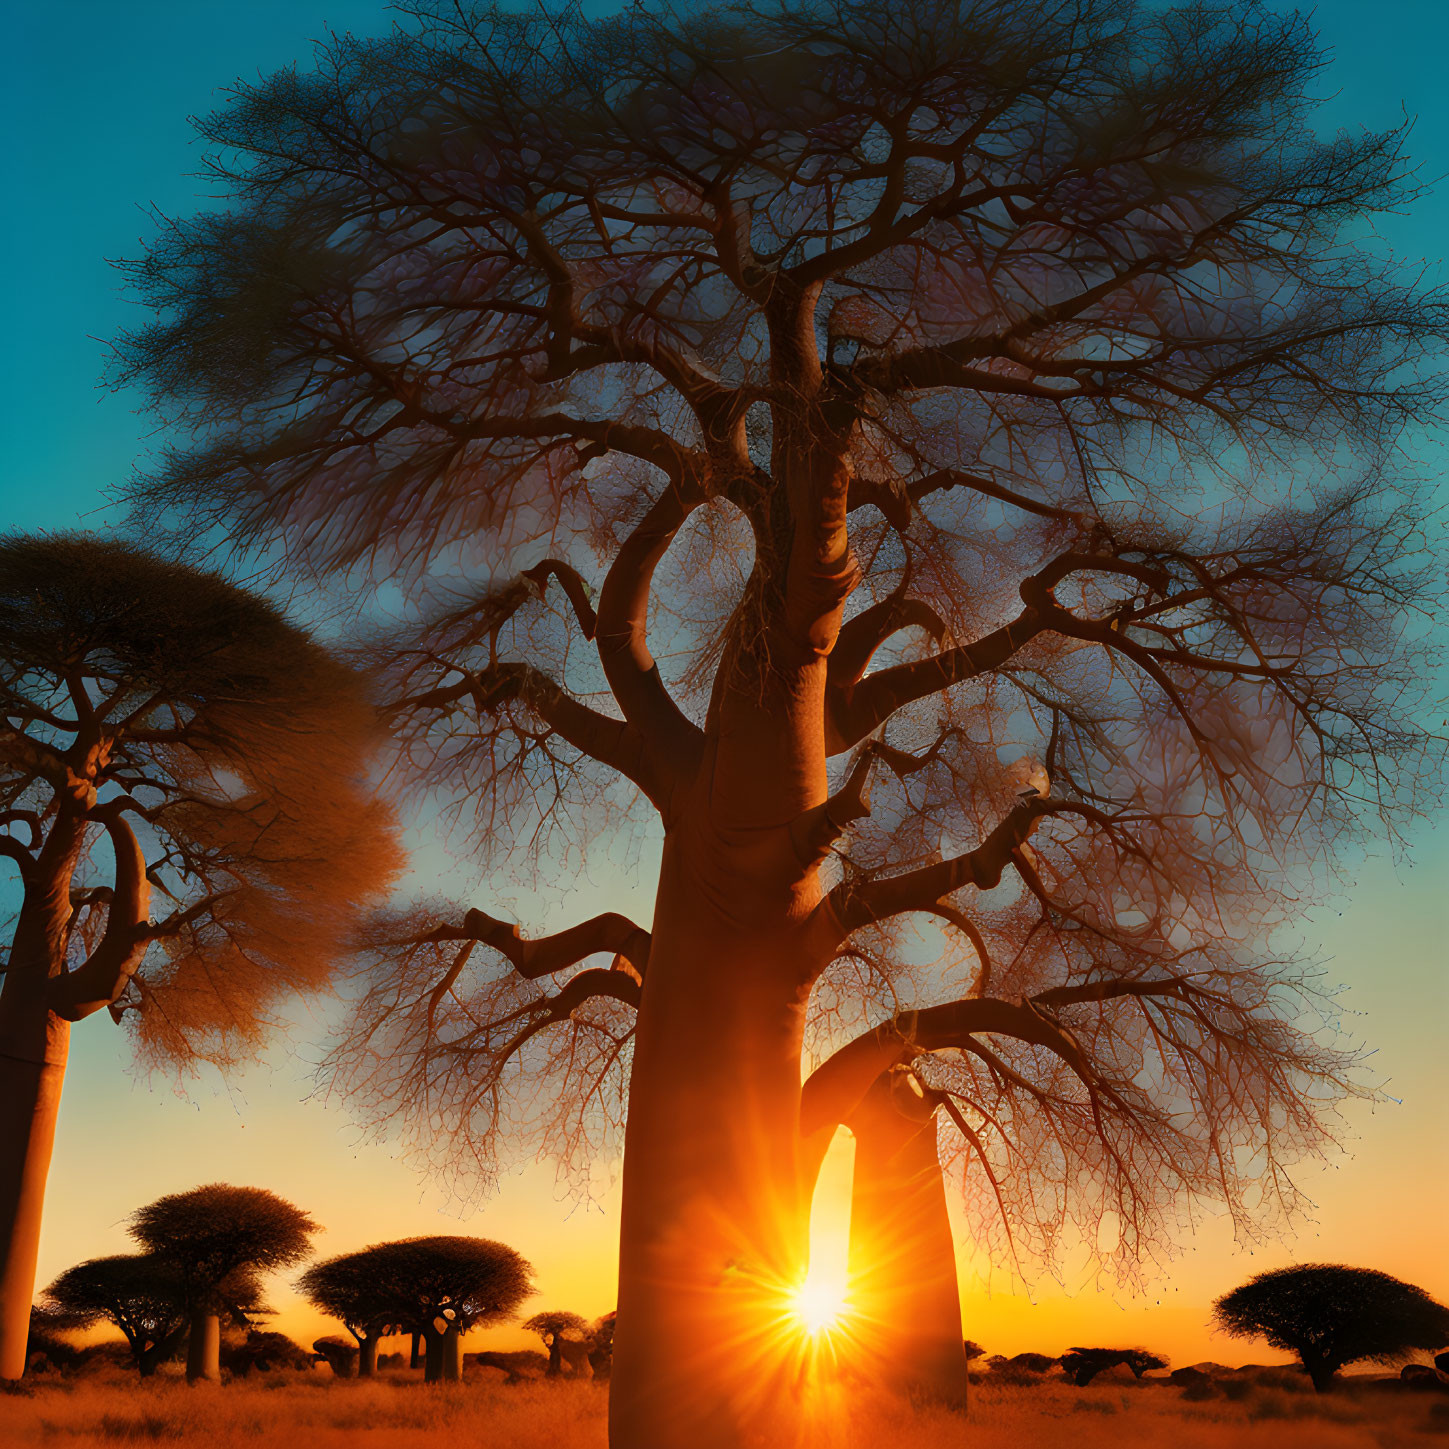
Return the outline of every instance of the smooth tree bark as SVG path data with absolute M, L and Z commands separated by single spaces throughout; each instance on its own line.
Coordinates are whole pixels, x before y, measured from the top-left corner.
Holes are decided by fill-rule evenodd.
M 968 1403 L 968 1381 L 955 1250 L 937 1144 L 937 1101 L 907 1068 L 880 1076 L 847 1124 L 855 1137 L 855 1166 L 850 1219 L 850 1296 L 853 1335 L 860 1340 L 859 1365 L 896 1393 L 964 1410 Z
M 131 1027 L 141 1061 L 154 1066 L 211 1060 L 225 1067 L 254 1050 L 271 1007 L 292 992 L 322 986 L 336 961 L 344 921 L 384 888 L 397 866 L 386 812 L 369 800 L 357 775 L 377 737 L 359 680 L 268 604 L 215 575 L 175 565 L 130 544 L 79 535 L 0 538 L 0 862 L 14 869 L 20 890 L 0 996 L 0 1380 L 21 1376 L 46 1186 L 73 1026 L 104 1012 Z
M 319 1227 L 306 1213 L 266 1189 L 210 1184 L 186 1192 L 167 1195 L 138 1210 L 132 1217 L 129 1232 L 149 1253 L 169 1266 L 176 1276 L 189 1325 L 186 1375 L 188 1383 L 220 1382 L 221 1317 L 243 1325 L 258 1307 L 261 1274 L 296 1264 L 311 1253 L 310 1237 Z
M 1326 1142 L 1325 1104 L 1352 1089 L 1351 1056 L 1300 1025 L 1314 988 L 1274 947 L 1273 927 L 1301 911 L 1298 880 L 1367 809 L 1392 821 L 1432 779 L 1417 765 L 1419 664 L 1399 622 L 1429 596 L 1420 511 L 1389 465 L 1399 428 L 1440 401 L 1422 363 L 1442 332 L 1440 308 L 1344 240 L 1343 224 L 1402 198 L 1398 134 L 1317 143 L 1303 117 L 1316 55 L 1304 22 L 1249 9 L 860 2 L 612 18 L 423 9 L 381 51 L 342 40 L 307 74 L 258 83 L 203 126 L 230 210 L 168 227 L 131 273 L 159 321 L 122 342 L 125 369 L 192 445 L 159 461 L 134 496 L 156 526 L 198 506 L 299 569 L 416 580 L 414 618 L 375 648 L 399 742 L 394 780 L 425 792 L 496 879 L 618 864 L 634 829 L 655 829 L 661 861 L 648 930 L 612 909 L 545 934 L 435 900 L 375 921 L 359 942 L 358 1020 L 330 1064 L 364 1118 L 397 1122 L 459 1179 L 490 1186 L 509 1157 L 540 1146 L 575 1164 L 623 1146 L 620 1290 L 609 1430 L 618 1449 L 716 1449 L 788 1433 L 795 1381 L 790 1296 L 804 1274 L 817 1130 L 802 1121 L 801 1059 L 828 1056 L 844 1089 L 821 1121 L 849 1121 L 881 1073 L 907 1061 L 950 1100 L 972 1226 L 996 1249 L 1005 1222 L 1048 1257 L 1060 1222 L 1121 1222 L 1112 1264 L 1125 1274 L 1181 1195 L 1217 1196 L 1241 1213 L 1260 1172 L 1291 1210 L 1290 1161 Z
M 187 1383 L 220 1383 L 220 1371 L 219 1356 L 221 1336 L 220 1318 L 218 1313 L 203 1307 L 194 1310 L 189 1318 L 186 1371 Z

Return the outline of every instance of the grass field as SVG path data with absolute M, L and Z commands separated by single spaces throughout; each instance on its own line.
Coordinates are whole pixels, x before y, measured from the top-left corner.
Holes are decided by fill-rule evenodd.
M 431 1449 L 443 1441 L 452 1449 L 606 1449 L 604 1394 L 587 1383 L 503 1385 L 491 1374 L 461 1385 L 425 1387 L 405 1376 L 385 1376 L 373 1383 L 337 1381 L 322 1371 L 315 1374 L 274 1374 L 215 1388 L 189 1389 L 179 1381 L 39 1380 L 25 1393 L 0 1398 L 0 1443 L 9 1449 L 42 1444 L 66 1449 L 159 1443 L 214 1449 Z M 807 1441 L 808 1449 L 870 1449 L 902 1443 L 922 1449 L 1210 1449 L 1378 1449 L 1449 1444 L 1449 1397 L 1359 1392 L 1326 1397 L 1259 1387 L 1236 1400 L 1192 1401 L 1178 1387 L 1047 1383 L 1037 1386 L 979 1385 L 969 1417 L 912 1407 L 897 1401 L 822 1396 Z

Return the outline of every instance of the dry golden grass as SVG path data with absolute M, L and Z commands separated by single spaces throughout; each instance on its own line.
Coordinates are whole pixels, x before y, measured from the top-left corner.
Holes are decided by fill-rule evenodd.
M 173 1379 L 142 1384 L 117 1378 L 39 1381 L 25 1394 L 0 1398 L 0 1443 L 11 1449 L 34 1445 L 84 1449 L 121 1445 L 164 1444 L 211 1449 L 431 1449 L 444 1441 L 455 1449 L 606 1449 L 604 1394 L 586 1383 L 502 1385 L 491 1374 L 460 1386 L 424 1387 L 408 1376 L 385 1376 L 375 1383 L 340 1382 L 321 1372 L 311 1375 L 275 1374 L 217 1388 L 190 1389 Z M 881 1449 L 901 1442 L 933 1449 L 1188 1449 L 1387 1449 L 1444 1443 L 1449 1420 L 1438 1395 L 1345 1394 L 1328 1397 L 1256 1388 L 1238 1400 L 1187 1401 L 1180 1389 L 1158 1386 L 1095 1385 L 1084 1390 L 1050 1382 L 1036 1387 L 977 1386 L 969 1419 L 884 1399 L 866 1403 L 829 1391 L 821 1396 L 807 1449 Z

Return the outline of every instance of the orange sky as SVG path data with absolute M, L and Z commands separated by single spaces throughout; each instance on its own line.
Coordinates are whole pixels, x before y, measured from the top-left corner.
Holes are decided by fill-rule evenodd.
M 1142 1344 L 1184 1365 L 1208 1358 L 1234 1363 L 1272 1359 L 1264 1346 L 1211 1336 L 1206 1325 L 1211 1299 L 1254 1273 L 1292 1261 L 1336 1260 L 1388 1271 L 1449 1301 L 1449 1265 L 1441 1207 L 1449 1197 L 1449 1142 L 1442 1105 L 1449 1100 L 1449 1058 L 1444 1039 L 1449 1003 L 1444 941 L 1449 940 L 1445 843 L 1424 831 L 1412 870 L 1374 861 L 1360 871 L 1342 909 L 1310 924 L 1331 951 L 1330 978 L 1346 983 L 1350 1029 L 1378 1049 L 1371 1061 L 1399 1102 L 1350 1109 L 1356 1138 L 1335 1165 L 1309 1168 L 1300 1178 L 1317 1208 L 1296 1236 L 1246 1249 L 1235 1246 L 1226 1220 L 1211 1219 L 1179 1246 L 1181 1253 L 1140 1297 L 1072 1272 L 1025 1287 L 959 1243 L 965 1331 L 992 1352 L 1059 1352 L 1075 1343 Z M 559 1306 L 592 1317 L 613 1307 L 618 1164 L 597 1165 L 595 1204 L 569 1207 L 546 1164 L 508 1177 L 497 1196 L 468 1215 L 382 1145 L 362 1145 L 342 1109 L 307 1100 L 314 1025 L 300 1020 L 288 1041 L 228 1092 L 205 1080 L 184 1100 L 166 1082 L 134 1083 L 125 1072 L 122 1036 L 103 1014 L 77 1028 L 42 1239 L 40 1284 L 81 1258 L 129 1250 L 123 1220 L 134 1208 L 156 1196 L 215 1179 L 264 1185 L 304 1206 L 327 1227 L 317 1247 L 326 1256 L 388 1238 L 422 1233 L 466 1232 L 508 1241 L 535 1264 L 540 1294 L 525 1311 Z M 841 1142 L 817 1197 L 816 1257 L 839 1268 L 844 1260 L 850 1148 Z M 300 1302 L 280 1278 L 271 1289 L 279 1328 L 303 1341 L 338 1329 Z M 498 1330 L 486 1342 L 507 1347 L 529 1342 L 515 1330 Z
M 5 193 L 30 198 L 5 233 L 7 275 L 19 276 L 7 331 L 4 514 L 10 527 L 96 526 L 104 490 L 124 478 L 148 428 L 132 395 L 96 396 L 105 338 L 132 321 L 105 258 L 135 254 L 143 204 L 182 214 L 198 204 L 197 155 L 184 118 L 211 109 L 218 85 L 307 55 L 307 40 L 332 26 L 384 27 L 383 0 L 251 0 L 241 8 L 150 0 L 127 6 L 31 6 L 15 14 L 0 101 L 13 107 Z M 1329 952 L 1354 1032 L 1378 1050 L 1372 1062 L 1401 1104 L 1353 1111 L 1350 1156 L 1302 1176 L 1317 1213 L 1295 1238 L 1246 1252 L 1217 1220 L 1197 1231 L 1145 1298 L 1110 1292 L 1076 1278 L 1036 1283 L 1030 1298 L 999 1269 L 991 1274 L 961 1245 L 967 1333 L 993 1352 L 1058 1351 L 1081 1339 L 1142 1343 L 1186 1364 L 1209 1356 L 1234 1362 L 1268 1357 L 1260 1346 L 1209 1337 L 1205 1324 L 1211 1299 L 1253 1273 L 1290 1261 L 1334 1259 L 1383 1269 L 1449 1299 L 1443 1204 L 1449 1200 L 1449 960 L 1449 848 L 1427 823 L 1415 834 L 1413 870 L 1375 862 L 1355 871 L 1340 907 L 1304 924 L 1304 937 Z M 133 1084 L 122 1038 L 103 1013 L 77 1027 L 42 1241 L 40 1284 L 80 1258 L 127 1250 L 124 1217 L 148 1199 L 214 1179 L 264 1185 L 302 1204 L 328 1226 L 318 1250 L 329 1255 L 392 1236 L 459 1230 L 505 1239 L 535 1262 L 541 1294 L 531 1307 L 561 1306 L 592 1316 L 612 1306 L 616 1194 L 601 1166 L 599 1207 L 566 1209 L 546 1165 L 513 1176 L 480 1212 L 463 1218 L 383 1146 L 359 1147 L 344 1113 L 305 1100 L 315 1031 L 303 1020 L 261 1067 L 224 1090 L 207 1077 L 183 1100 L 164 1082 Z M 1395 125 L 1406 110 L 1422 117 L 1409 147 L 1430 179 L 1449 174 L 1449 96 L 1441 77 L 1449 10 L 1440 0 L 1321 0 L 1314 11 L 1334 60 L 1322 81 L 1323 125 Z M 1446 185 L 1379 226 L 1407 257 L 1441 258 L 1449 222 Z M 628 882 L 609 881 L 564 903 L 575 920 L 607 901 L 647 919 L 649 902 Z M 278 1326 L 302 1339 L 333 1330 L 277 1282 Z M 837 1201 L 832 1237 L 822 1229 L 819 1253 L 839 1252 L 842 1229 Z

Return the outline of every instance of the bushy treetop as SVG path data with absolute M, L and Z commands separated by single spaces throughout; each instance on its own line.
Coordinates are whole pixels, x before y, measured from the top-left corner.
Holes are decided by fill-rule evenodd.
M 211 1183 L 186 1192 L 168 1195 L 138 1210 L 131 1219 L 130 1233 L 144 1248 L 173 1264 L 183 1283 L 190 1308 L 225 1294 L 229 1279 L 240 1273 L 258 1274 L 293 1265 L 311 1253 L 310 1238 L 320 1227 L 307 1213 L 266 1189 Z
M 371 798 L 364 776 L 379 734 L 362 679 L 265 600 L 217 574 L 170 561 L 128 541 L 90 535 L 0 536 L 0 853 L 15 861 L 24 887 L 40 892 L 54 873 L 65 874 L 74 914 L 65 929 L 69 968 L 46 986 L 50 1010 L 72 1021 L 107 1006 L 130 1022 L 144 1059 L 185 1063 L 200 1057 L 224 1063 L 256 1044 L 280 997 L 325 983 L 352 918 L 385 891 L 399 864 L 388 812 Z M 19 942 L 11 971 L 51 971 Z
M 1449 1310 L 1420 1289 L 1380 1271 L 1333 1264 L 1291 1266 L 1261 1274 L 1216 1301 L 1213 1314 L 1216 1327 L 1236 1337 L 1264 1337 L 1272 1347 L 1314 1360 L 1332 1370 L 1360 1361 L 1387 1362 L 1414 1350 L 1439 1349 L 1449 1342 Z

